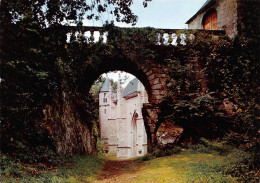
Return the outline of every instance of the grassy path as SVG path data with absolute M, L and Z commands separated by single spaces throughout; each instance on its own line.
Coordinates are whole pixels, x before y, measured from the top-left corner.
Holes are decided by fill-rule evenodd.
M 6 182 L 11 183 L 16 182 L 55 183 L 128 183 L 202 183 L 206 182 L 211 183 L 232 183 L 241 182 L 229 175 L 231 171 L 236 170 L 243 171 L 243 182 L 258 182 L 258 179 L 251 180 L 246 179 L 250 173 L 245 166 L 240 166 L 240 169 L 234 169 L 241 161 L 246 159 L 249 157 L 247 153 L 236 149 L 231 149 L 226 153 L 223 154 L 209 148 L 202 148 L 195 150 L 185 150 L 175 155 L 157 158 L 150 156 L 141 157 L 136 159 L 124 160 L 116 160 L 108 157 L 88 156 L 76 156 L 72 157 L 55 167 L 45 167 L 40 168 L 40 163 L 36 169 L 36 167 L 23 164 L 13 161 L 8 161 L 4 158 L 2 163 L 5 167 L 0 172 L 0 182 Z M 257 176 L 254 172 L 253 175 Z
M 130 182 L 136 178 L 136 174 L 137 175 L 140 168 L 144 166 L 144 163 L 139 163 L 132 160 L 109 160 L 105 162 L 101 171 L 97 176 L 97 181 L 94 182 L 99 183 L 119 182 Z
M 139 160 L 117 160 L 109 160 L 105 162 L 102 169 L 97 176 L 95 183 L 108 183 L 112 182 L 117 183 L 156 183 L 160 182 L 171 183 L 204 182 L 230 182 L 228 183 L 236 182 L 232 177 L 227 175 L 223 175 L 220 171 L 214 169 L 214 164 L 222 164 L 225 160 L 220 156 L 209 154 L 190 154 L 182 154 L 166 157 L 158 158 L 143 162 Z

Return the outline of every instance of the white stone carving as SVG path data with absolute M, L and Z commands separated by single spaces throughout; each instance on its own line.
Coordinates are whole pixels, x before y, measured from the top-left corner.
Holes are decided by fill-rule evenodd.
M 186 35 L 185 34 L 181 34 L 180 37 L 181 41 L 180 44 L 185 46 L 186 44 L 185 39 L 186 41 Z
M 163 44 L 165 45 L 169 45 L 169 34 L 168 33 L 164 33 L 163 36 L 164 41 Z
M 104 44 L 108 42 L 107 41 L 108 32 L 107 31 L 103 33 L 103 42 Z
M 80 37 L 83 36 L 86 38 L 86 42 L 89 43 L 96 43 L 100 41 L 105 44 L 107 43 L 108 32 L 107 31 L 103 32 L 91 30 L 89 31 L 85 31 L 83 34 L 83 35 L 77 31 L 74 34 L 70 32 L 66 34 L 67 36 L 66 42 L 69 43 L 71 42 L 71 37 L 74 36 L 76 37 L 76 41 L 79 41 Z M 172 33 L 171 35 L 172 39 L 171 43 L 169 40 L 170 40 L 170 33 L 166 33 L 160 34 L 162 33 L 157 33 L 156 36 L 156 45 L 170 45 L 177 46 L 178 44 L 178 37 L 176 33 Z M 186 34 L 182 33 L 184 34 L 180 34 L 180 40 L 181 38 L 180 44 L 184 46 L 187 45 L 186 40 L 187 39 Z M 191 34 L 190 34 L 189 38 L 191 41 L 191 42 L 195 40 L 195 36 Z
M 94 39 L 93 43 L 94 42 L 95 43 L 99 41 L 100 37 L 100 32 L 98 31 L 94 31 L 93 35 Z
M 66 42 L 69 43 L 70 43 L 70 38 L 71 40 L 72 33 L 71 32 L 66 34 L 67 37 Z
M 91 34 L 90 31 L 86 31 L 85 33 L 84 31 L 84 35 L 86 39 L 86 42 L 89 43 L 90 42 L 90 38 Z
M 161 37 L 160 33 L 157 33 L 157 41 L 156 45 L 161 45 L 160 39 Z
M 173 33 L 172 36 L 172 41 L 171 45 L 176 46 L 178 45 L 177 41 L 177 37 L 178 38 L 176 33 Z

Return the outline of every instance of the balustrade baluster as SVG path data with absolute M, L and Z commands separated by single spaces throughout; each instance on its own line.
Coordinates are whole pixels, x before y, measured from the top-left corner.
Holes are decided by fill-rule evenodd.
M 79 32 L 77 30 L 75 33 L 75 41 L 78 41 L 79 39 Z
M 99 30 L 99 42 L 102 42 L 102 44 L 104 40 L 103 36 L 104 38 L 103 34 L 104 36 L 104 32 L 101 28 L 101 30 Z
M 71 43 L 73 41 L 84 41 L 88 43 L 94 43 L 101 42 L 105 44 L 108 42 L 108 33 L 104 28 L 94 27 L 84 27 L 83 32 L 79 32 L 75 27 L 71 27 L 71 29 L 68 29 L 68 31 L 66 35 L 66 41 L 67 43 Z M 155 45 L 167 45 L 165 46 L 171 45 L 175 46 L 179 45 L 179 44 L 184 46 L 188 44 L 187 43 L 191 44 L 195 42 L 196 37 L 193 31 L 188 30 L 183 30 L 183 32 L 190 32 L 187 34 L 177 34 L 175 29 L 157 29 L 155 41 L 152 37 Z M 223 33 L 219 31 L 217 32 L 212 32 L 217 36 L 218 36 Z M 151 40 L 151 37 L 146 38 Z M 81 39 L 84 37 L 86 39 Z M 180 35 L 179 37 L 177 36 Z
M 90 43 L 93 43 L 95 39 L 94 36 L 94 30 L 90 30 Z
M 157 41 L 156 45 L 161 45 L 161 37 L 160 33 L 157 33 Z
M 86 42 L 89 43 L 90 41 L 91 34 L 90 31 L 86 31 L 85 33 L 84 31 L 84 35 L 86 39 Z
M 186 41 L 186 35 L 185 34 L 181 34 L 180 37 L 181 40 L 180 45 L 181 43 L 184 47 L 186 44 L 185 39 Z
M 176 33 L 172 33 L 172 41 L 171 45 L 176 46 L 178 45 L 177 41 L 177 37 L 178 38 Z
M 163 36 L 163 41 L 164 39 L 163 44 L 165 45 L 169 45 L 169 34 L 168 33 L 164 33 Z
M 69 43 L 70 43 L 72 34 L 71 32 L 70 32 L 66 34 L 67 37 L 66 42 Z
M 107 43 L 108 32 L 107 31 L 103 33 L 103 43 Z
M 94 31 L 94 35 L 93 33 L 94 39 L 94 43 L 98 42 L 100 37 L 100 31 Z

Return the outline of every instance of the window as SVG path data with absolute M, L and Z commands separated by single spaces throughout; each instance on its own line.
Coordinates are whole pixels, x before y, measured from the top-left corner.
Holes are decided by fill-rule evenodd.
M 203 19 L 203 29 L 208 30 L 216 30 L 218 29 L 217 22 L 217 11 L 214 9 L 212 9 L 206 13 Z
M 106 109 L 104 109 L 104 114 L 106 114 Z
M 106 103 L 107 103 L 107 98 L 103 98 L 103 102 Z

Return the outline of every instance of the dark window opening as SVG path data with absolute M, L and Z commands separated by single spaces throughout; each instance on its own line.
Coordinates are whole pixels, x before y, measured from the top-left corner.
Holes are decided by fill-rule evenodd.
M 105 103 L 107 103 L 107 98 L 104 98 L 103 101 Z

